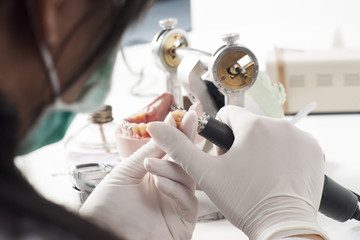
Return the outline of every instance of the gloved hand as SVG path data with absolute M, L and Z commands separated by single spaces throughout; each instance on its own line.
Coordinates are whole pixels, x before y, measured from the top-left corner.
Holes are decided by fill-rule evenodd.
M 160 123 L 153 123 L 148 126 L 148 131 L 157 144 L 182 166 L 214 203 L 229 221 L 247 234 L 250 240 L 277 239 L 281 237 L 306 234 L 317 234 L 323 236 L 326 240 L 326 235 L 317 223 L 317 213 L 319 206 L 322 192 L 324 176 L 323 156 L 322 151 L 316 140 L 307 133 L 303 132 L 292 125 L 286 120 L 274 119 L 253 114 L 242 108 L 234 106 L 226 106 L 219 111 L 218 118 L 230 126 L 234 132 L 235 140 L 229 151 L 220 156 L 213 156 L 199 150 L 177 130 Z
M 94 190 L 79 211 L 80 215 L 93 219 L 101 226 L 114 232 L 120 237 L 133 240 L 140 239 L 190 239 L 193 232 L 197 217 L 197 200 L 194 194 L 196 185 L 190 176 L 175 162 L 159 158 L 164 157 L 165 153 L 151 140 L 127 159 L 122 162 L 109 173 Z M 191 111 L 185 115 L 179 129 L 183 131 L 182 135 L 191 142 L 195 136 L 196 121 L 197 117 L 195 112 Z M 172 128 L 176 129 L 176 124 L 170 113 L 166 119 L 164 124 Z

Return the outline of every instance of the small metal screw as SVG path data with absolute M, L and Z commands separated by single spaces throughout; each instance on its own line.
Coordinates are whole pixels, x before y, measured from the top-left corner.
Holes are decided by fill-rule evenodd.
M 189 93 L 188 96 L 192 101 L 196 101 L 196 98 L 193 94 Z
M 177 19 L 175 18 L 166 18 L 159 21 L 160 28 L 161 26 L 164 29 L 170 29 L 174 28 L 177 24 Z
M 239 41 L 240 36 L 239 38 L 239 34 L 235 33 L 229 33 L 227 34 L 223 34 L 221 38 L 224 42 L 228 45 L 234 44 L 238 39 Z

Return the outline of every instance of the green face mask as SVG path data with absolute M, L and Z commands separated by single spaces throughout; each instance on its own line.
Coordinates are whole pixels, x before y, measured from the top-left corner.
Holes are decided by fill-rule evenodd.
M 57 97 L 54 103 L 45 109 L 38 118 L 36 122 L 28 132 L 17 148 L 17 155 L 21 155 L 29 153 L 44 146 L 61 140 L 65 134 L 76 113 L 84 112 L 93 112 L 99 109 L 103 104 L 111 85 L 111 80 L 112 72 L 116 56 L 116 52 L 112 53 L 108 59 L 100 64 L 86 84 L 80 97 L 76 102 L 69 104 L 65 104 L 61 99 L 61 93 L 59 80 L 54 65 L 53 60 L 46 46 L 40 46 L 41 51 L 53 90 Z
M 73 112 L 57 111 L 47 111 L 43 113 L 22 141 L 17 149 L 17 155 L 21 155 L 29 153 L 44 146 L 58 141 L 62 139 L 65 134 L 68 127 L 72 121 L 75 115 Z

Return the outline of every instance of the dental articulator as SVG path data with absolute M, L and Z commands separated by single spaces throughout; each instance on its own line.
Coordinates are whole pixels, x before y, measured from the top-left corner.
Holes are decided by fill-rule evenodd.
M 237 42 L 239 38 L 239 34 L 224 34 L 221 39 L 226 43 L 213 53 L 210 53 L 195 49 L 190 48 L 189 38 L 184 30 L 175 28 L 177 20 L 173 18 L 160 20 L 160 25 L 163 29 L 155 35 L 152 45 L 152 51 L 155 62 L 159 68 L 165 72 L 167 77 L 167 91 L 173 94 L 175 98 L 176 106 L 172 106 L 172 110 L 183 109 L 184 104 L 183 100 L 182 89 L 187 93 L 188 98 L 192 104 L 200 102 L 202 109 L 205 113 L 199 120 L 198 133 L 205 138 L 225 151 L 229 150 L 233 142 L 234 138 L 232 130 L 225 124 L 215 119 L 217 111 L 224 105 L 235 105 L 244 107 L 244 97 L 246 92 L 257 81 L 259 70 L 259 65 L 255 56 L 252 51 Z M 325 215 L 337 221 L 344 222 L 350 219 L 355 219 L 360 221 L 360 210 L 358 205 L 360 198 L 357 194 L 340 185 L 325 175 L 324 187 L 319 211 Z

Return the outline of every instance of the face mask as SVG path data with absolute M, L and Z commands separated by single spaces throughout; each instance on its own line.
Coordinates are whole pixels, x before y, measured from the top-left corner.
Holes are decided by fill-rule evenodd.
M 47 47 L 43 43 L 40 47 L 43 60 L 46 66 L 51 85 L 56 96 L 55 102 L 44 110 L 38 118 L 36 122 L 28 132 L 18 147 L 17 152 L 18 155 L 26 154 L 44 146 L 61 140 L 65 134 L 76 113 L 94 112 L 98 110 L 103 104 L 111 85 L 111 76 L 115 60 L 116 52 L 112 53 L 106 61 L 101 62 L 86 84 L 79 98 L 76 102 L 69 104 L 64 103 L 61 98 L 61 93 L 60 84 L 53 60 Z

